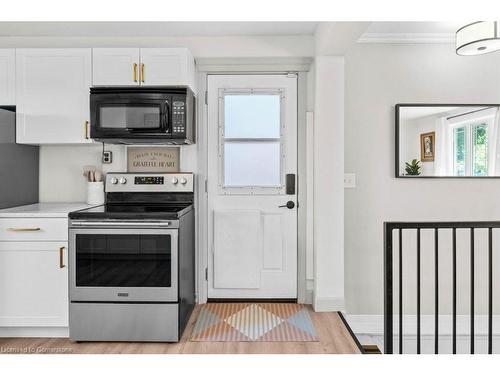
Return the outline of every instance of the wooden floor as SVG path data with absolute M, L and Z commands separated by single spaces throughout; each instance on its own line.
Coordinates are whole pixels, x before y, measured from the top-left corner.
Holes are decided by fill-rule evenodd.
M 320 339 L 320 342 L 195 342 L 189 341 L 199 310 L 197 305 L 192 315 L 181 340 L 179 343 L 143 343 L 121 342 L 101 342 L 75 343 L 66 338 L 0 338 L 0 353 L 27 353 L 88 354 L 152 354 L 156 353 L 187 354 L 317 354 L 352 354 L 360 352 L 355 342 L 337 313 L 331 312 L 321 313 L 311 312 L 312 318 Z

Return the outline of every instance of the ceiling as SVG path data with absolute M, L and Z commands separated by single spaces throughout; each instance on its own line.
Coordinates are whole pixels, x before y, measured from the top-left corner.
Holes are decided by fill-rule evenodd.
M 400 108 L 400 120 L 413 120 L 430 116 L 440 114 L 446 115 L 451 112 L 457 109 L 457 107 L 436 107 L 431 106 L 427 107 L 404 107 Z
M 400 119 L 404 121 L 413 120 L 430 116 L 440 115 L 442 117 L 452 116 L 463 113 L 488 108 L 488 107 L 473 106 L 461 107 L 445 107 L 447 106 L 437 107 L 430 106 L 428 107 L 404 107 L 400 108 Z
M 157 37 L 182 36 L 258 36 L 281 35 L 313 35 L 318 22 L 0 22 L 0 37 L 31 37 L 35 36 L 56 37 Z
M 299 35 L 313 35 L 321 22 L 181 22 L 174 22 L 0 22 L 0 37 L 161 37 L 204 36 L 268 36 Z M 457 29 L 467 22 L 411 22 L 372 22 L 361 36 L 357 42 L 389 43 L 440 42 L 452 42 Z

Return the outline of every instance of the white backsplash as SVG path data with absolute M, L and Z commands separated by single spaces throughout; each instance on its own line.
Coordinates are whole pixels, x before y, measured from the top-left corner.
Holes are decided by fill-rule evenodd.
M 46 145 L 40 146 L 39 202 L 84 202 L 86 198 L 86 184 L 83 175 L 83 166 L 92 165 L 102 169 L 104 173 L 126 171 L 127 165 L 127 147 L 122 145 L 105 145 L 105 150 L 112 151 L 114 161 L 110 164 L 101 164 L 102 148 L 101 142 L 94 145 L 80 145 L 64 146 Z M 180 167 L 183 172 L 196 172 L 197 145 L 181 146 L 180 161 Z

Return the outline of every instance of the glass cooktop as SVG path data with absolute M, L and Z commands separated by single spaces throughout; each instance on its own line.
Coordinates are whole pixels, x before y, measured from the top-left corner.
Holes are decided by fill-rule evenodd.
M 122 203 L 106 204 L 77 211 L 72 212 L 69 214 L 69 218 L 74 219 L 89 219 L 96 218 L 103 219 L 107 218 L 114 219 L 141 219 L 145 218 L 150 219 L 177 219 L 184 214 L 192 209 L 192 203 L 188 202 L 184 203 L 178 202 L 173 203 L 149 204 L 124 204 Z

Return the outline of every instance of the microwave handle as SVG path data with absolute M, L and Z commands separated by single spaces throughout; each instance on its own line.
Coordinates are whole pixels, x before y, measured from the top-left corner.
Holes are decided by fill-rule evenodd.
M 172 125 L 170 119 L 170 103 L 169 101 L 165 101 L 164 106 L 163 117 L 164 127 L 166 131 L 167 134 L 171 134 L 172 132 Z

